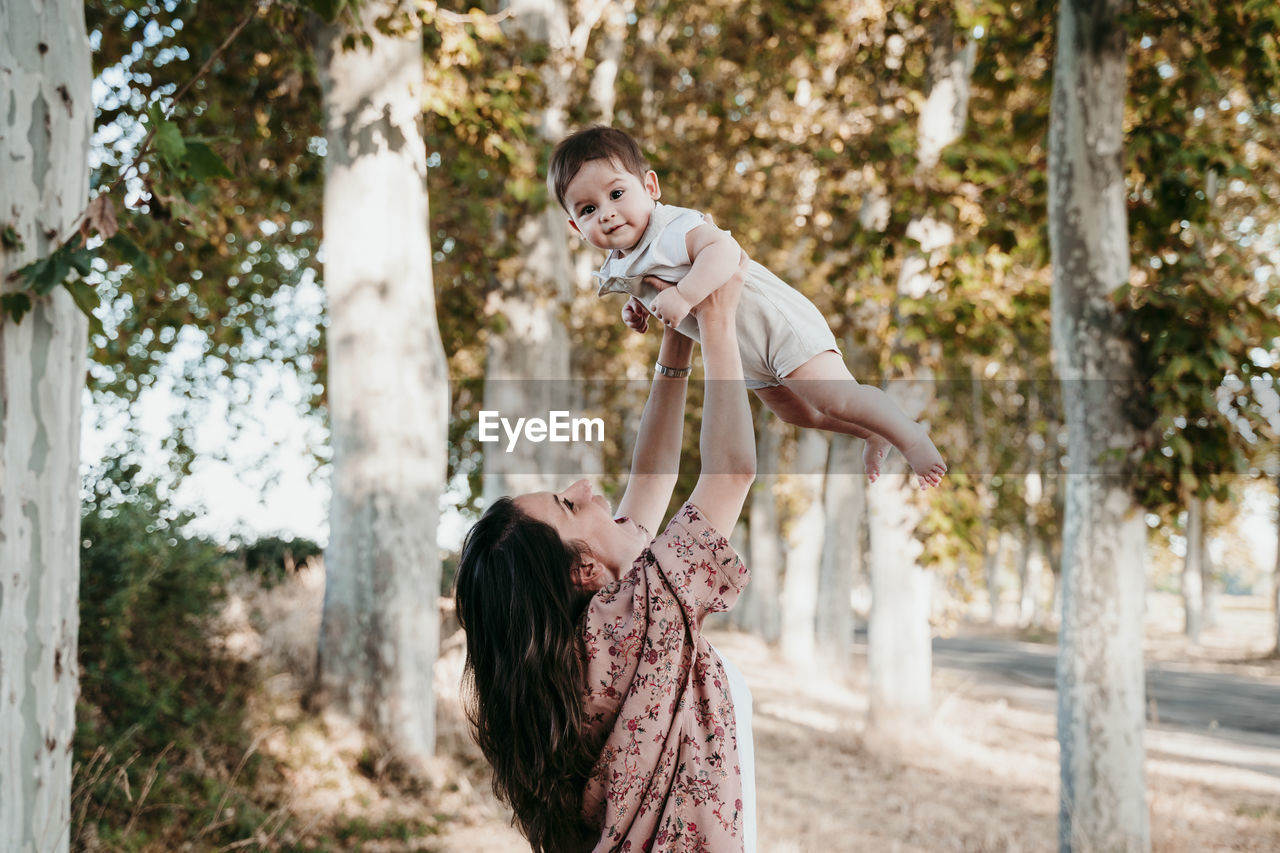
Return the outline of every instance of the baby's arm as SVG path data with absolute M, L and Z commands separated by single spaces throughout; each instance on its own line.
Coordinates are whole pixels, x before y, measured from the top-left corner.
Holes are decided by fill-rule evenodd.
M 686 245 L 692 264 L 690 271 L 679 282 L 677 287 L 665 290 L 656 297 L 653 303 L 653 313 L 665 323 L 675 326 L 686 317 L 690 310 L 727 281 L 736 270 L 741 256 L 741 249 L 730 234 L 717 228 L 708 222 L 693 229 L 686 236 Z

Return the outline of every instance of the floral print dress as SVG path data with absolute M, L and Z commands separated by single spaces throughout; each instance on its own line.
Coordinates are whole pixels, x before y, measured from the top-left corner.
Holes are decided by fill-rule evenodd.
M 706 614 L 730 609 L 750 577 L 747 569 L 724 536 L 712 527 L 695 506 L 687 502 L 623 577 L 595 594 L 583 618 L 588 735 L 601 740 L 601 754 L 584 789 L 584 812 L 589 821 L 602 827 L 595 853 L 689 852 L 730 853 L 743 850 L 742 785 L 734 710 L 723 662 L 700 632 Z

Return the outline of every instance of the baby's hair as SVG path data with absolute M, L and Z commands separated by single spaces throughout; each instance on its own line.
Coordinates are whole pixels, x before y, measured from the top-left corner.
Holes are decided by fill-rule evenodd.
M 610 160 L 642 180 L 650 168 L 648 162 L 635 139 L 625 132 L 605 126 L 593 126 L 576 132 L 562 140 L 553 151 L 548 170 L 548 185 L 562 207 L 567 211 L 565 196 L 569 185 L 587 162 L 600 159 Z

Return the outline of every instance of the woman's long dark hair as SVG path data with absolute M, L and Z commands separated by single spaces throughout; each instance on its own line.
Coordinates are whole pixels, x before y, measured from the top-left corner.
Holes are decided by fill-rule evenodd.
M 554 528 L 523 513 L 509 497 L 495 501 L 468 533 L 462 548 L 455 589 L 456 611 L 467 638 L 467 656 L 464 673 L 464 703 L 479 746 L 494 770 L 494 793 L 513 808 L 515 823 L 538 853 L 589 850 L 600 833 L 585 824 L 582 813 L 582 790 L 597 753 L 584 737 L 582 652 L 577 623 L 591 595 L 575 586 L 572 575 L 582 552 L 562 540 Z

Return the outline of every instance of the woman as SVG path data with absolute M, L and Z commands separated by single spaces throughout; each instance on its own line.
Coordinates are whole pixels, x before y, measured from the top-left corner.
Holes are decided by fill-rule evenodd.
M 536 851 L 749 850 L 754 847 L 753 781 L 740 765 L 750 742 L 739 742 L 733 696 L 749 701 L 743 690 L 733 690 L 723 661 L 700 633 L 705 614 L 730 608 L 749 575 L 725 537 L 736 523 L 755 473 L 754 439 L 735 330 L 735 310 L 743 276 L 743 268 L 697 308 L 706 383 L 700 443 L 702 472 L 688 500 L 660 535 L 653 538 L 676 484 L 692 341 L 665 327 L 655 379 L 639 426 L 632 473 L 615 517 L 584 480 L 556 493 L 542 492 L 497 500 L 471 530 L 462 549 L 456 591 L 457 613 L 467 635 L 468 712 L 482 750 L 493 766 L 495 791 L 515 812 L 514 821 Z

